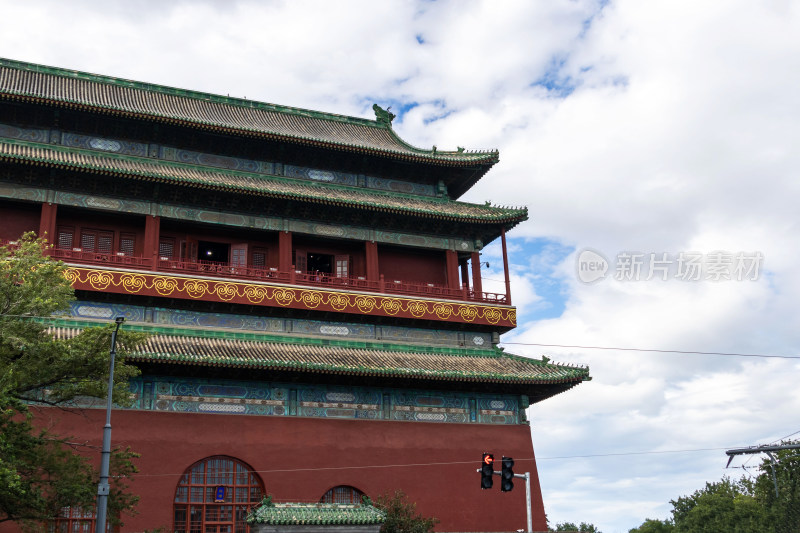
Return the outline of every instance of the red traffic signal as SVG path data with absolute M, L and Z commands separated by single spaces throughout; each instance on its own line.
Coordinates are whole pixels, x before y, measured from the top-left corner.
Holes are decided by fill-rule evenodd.
M 490 489 L 493 485 L 493 481 L 492 477 L 494 473 L 493 467 L 494 461 L 493 454 L 483 453 L 481 463 L 481 489 Z

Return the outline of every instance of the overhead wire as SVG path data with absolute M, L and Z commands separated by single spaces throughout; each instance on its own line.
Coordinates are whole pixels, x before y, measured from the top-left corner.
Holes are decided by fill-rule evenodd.
M 292 473 L 310 471 L 329 471 L 363 469 L 376 469 L 422 467 L 461 465 L 479 465 L 479 459 L 467 461 L 434 462 L 424 463 L 401 463 L 381 465 L 353 465 L 334 467 L 285 468 L 262 470 L 252 470 L 252 472 L 261 474 L 270 473 Z M 589 454 L 543 457 L 514 458 L 516 463 L 532 461 L 554 460 L 611 457 L 679 453 L 692 453 L 710 451 L 717 451 L 729 449 L 731 447 L 721 447 L 717 448 L 706 448 L 671 450 L 659 450 Z M 180 476 L 187 472 L 179 473 L 166 473 L 136 474 L 136 476 L 147 477 Z
M 649 348 L 640 348 L 620 347 L 598 346 L 574 345 L 516 342 L 509 342 L 501 341 L 500 344 L 511 345 L 548 347 L 578 349 L 616 351 L 647 352 L 662 353 L 670 353 L 694 355 L 707 355 L 730 356 L 743 357 L 766 358 L 795 359 L 800 359 L 800 355 L 759 354 L 751 354 L 731 352 L 714 352 L 683 350 L 673 350 Z

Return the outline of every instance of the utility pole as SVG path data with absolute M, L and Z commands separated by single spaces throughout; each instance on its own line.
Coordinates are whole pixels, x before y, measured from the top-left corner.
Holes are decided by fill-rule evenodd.
M 771 464 L 771 471 L 775 490 L 776 498 L 778 495 L 778 486 L 775 471 L 775 467 L 777 462 L 774 456 L 771 452 L 792 449 L 800 449 L 800 444 L 790 444 L 788 445 L 762 445 L 753 447 L 727 450 L 726 454 L 730 457 L 726 466 L 727 469 L 735 455 L 764 453 L 770 458 Z
M 105 533 L 106 528 L 108 497 L 110 492 L 109 477 L 111 447 L 110 449 L 111 435 L 111 422 L 112 399 L 114 380 L 114 372 L 116 349 L 116 340 L 119 329 L 125 319 L 124 317 L 118 317 L 115 319 L 116 327 L 112 333 L 110 355 L 110 365 L 107 398 L 106 419 L 103 431 L 100 478 L 98 486 L 96 533 Z

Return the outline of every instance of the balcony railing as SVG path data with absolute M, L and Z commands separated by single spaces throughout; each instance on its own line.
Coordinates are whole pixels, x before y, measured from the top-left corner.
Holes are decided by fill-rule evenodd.
M 152 259 L 136 256 L 126 255 L 122 253 L 105 253 L 85 251 L 79 248 L 67 249 L 53 248 L 50 255 L 55 258 L 66 262 L 91 264 L 95 265 L 100 264 L 109 264 L 131 266 L 152 269 Z
M 338 277 L 328 273 L 295 271 L 285 272 L 272 268 L 259 268 L 233 265 L 221 262 L 205 261 L 189 261 L 158 258 L 158 271 L 183 273 L 248 280 L 261 281 L 356 290 L 381 293 L 473 301 L 502 305 L 507 305 L 507 295 L 496 293 L 477 292 L 464 286 L 460 289 L 429 283 L 418 283 L 399 280 L 385 280 L 382 274 L 380 280 L 368 280 L 363 277 Z M 63 249 L 55 248 L 50 251 L 52 257 L 70 263 L 97 265 L 137 267 L 151 271 L 153 261 L 149 258 L 113 253 L 90 252 L 79 249 Z

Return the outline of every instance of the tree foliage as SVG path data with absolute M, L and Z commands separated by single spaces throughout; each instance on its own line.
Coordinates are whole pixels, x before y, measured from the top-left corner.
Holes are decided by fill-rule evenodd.
M 629 533 L 700 533 L 724 531 L 734 533 L 800 533 L 800 450 L 783 450 L 774 453 L 778 462 L 774 465 L 778 491 L 776 496 L 772 473 L 773 465 L 769 459 L 763 459 L 759 475 L 753 479 L 746 478 L 735 480 L 725 477 L 720 482 L 706 483 L 704 488 L 672 501 L 672 518 L 664 521 L 648 519 L 640 527 L 631 529 Z
M 582 522 L 578 525 L 571 522 L 565 522 L 561 523 L 557 523 L 554 527 L 556 528 L 549 528 L 548 532 L 556 533 L 560 532 L 581 533 L 602 533 L 593 524 Z
M 405 493 L 399 490 L 392 493 L 381 494 L 372 504 L 386 513 L 386 519 L 379 533 L 432 533 L 435 525 L 440 521 L 436 518 L 423 516 L 417 512 L 415 503 L 409 502 Z
M 94 507 L 98 474 L 85 454 L 90 452 L 99 458 L 99 451 L 36 427 L 31 405 L 63 406 L 81 396 L 105 397 L 107 388 L 111 326 L 88 328 L 75 335 L 56 336 L 48 328 L 46 317 L 66 311 L 75 294 L 65 276 L 66 268 L 62 263 L 51 260 L 42 253 L 44 244 L 28 233 L 13 245 L 0 247 L 0 522 L 11 520 L 34 523 L 54 518 L 64 506 Z M 109 521 L 116 522 L 120 511 L 132 510 L 137 498 L 126 492 L 126 478 L 136 471 L 131 459 L 136 455 L 129 450 L 115 450 L 112 456 L 112 488 L 109 500 Z M 127 380 L 139 371 L 123 362 L 126 352 L 145 340 L 142 334 L 121 331 L 116 343 L 119 363 L 115 366 L 113 398 L 117 404 L 126 405 L 131 401 Z

